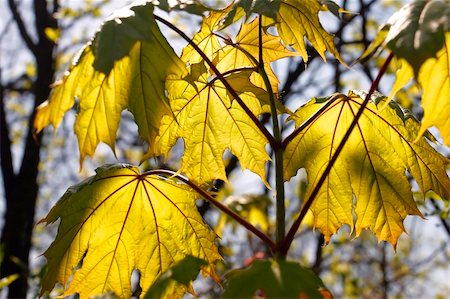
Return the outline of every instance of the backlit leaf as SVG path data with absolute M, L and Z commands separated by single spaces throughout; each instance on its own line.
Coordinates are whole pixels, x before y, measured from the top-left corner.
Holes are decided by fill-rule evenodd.
M 239 0 L 235 2 L 223 21 L 223 25 L 222 28 L 230 25 L 234 23 L 245 15 L 245 20 L 248 20 L 252 14 L 259 14 L 271 19 L 272 21 L 276 19 L 276 14 L 278 11 L 280 6 L 281 0 Z
M 148 41 L 143 42 L 137 41 L 129 50 L 128 55 L 115 62 L 113 67 L 107 74 L 94 68 L 93 64 L 96 58 L 92 53 L 92 46 L 88 43 L 82 52 L 72 65 L 63 78 L 54 89 L 49 99 L 38 110 L 35 122 L 35 126 L 38 132 L 51 123 L 56 129 L 65 113 L 72 107 L 76 98 L 79 102 L 79 112 L 76 119 L 75 130 L 78 139 L 81 163 L 86 156 L 92 156 L 98 144 L 104 142 L 114 149 L 116 134 L 122 111 L 127 108 L 131 111 L 138 126 L 140 136 L 149 143 L 149 152 L 153 153 L 153 141 L 159 130 L 159 124 L 163 115 L 170 113 L 168 101 L 165 95 L 165 76 L 174 70 L 182 73 L 185 69 L 184 65 L 161 34 L 153 17 L 145 22 L 152 25 L 146 34 L 152 38 Z M 114 48 L 104 50 L 106 54 Z
M 66 74 L 62 81 L 58 83 L 51 95 L 49 100 L 39 107 L 35 122 L 36 128 L 38 131 L 50 123 L 56 128 L 59 124 L 65 112 L 73 106 L 75 96 L 79 101 L 79 113 L 76 118 L 75 131 L 78 137 L 81 163 L 87 155 L 92 155 L 99 142 L 104 142 L 114 149 L 117 128 L 122 110 L 125 109 L 129 85 L 119 78 L 129 76 L 128 58 L 123 59 L 117 63 L 115 68 L 106 75 L 103 73 L 95 70 L 91 65 L 95 59 L 88 44 L 83 50 L 79 59 L 75 61 L 70 70 L 70 73 Z
M 411 81 L 414 75 L 413 70 L 410 66 L 406 61 L 402 59 L 398 59 L 393 61 L 396 63 L 395 81 L 390 93 L 389 96 L 390 99 L 393 99 L 397 92 L 401 89 L 407 84 Z
M 443 138 L 446 145 L 450 145 L 450 53 L 450 33 L 446 33 L 446 42 L 440 51 L 437 53 L 436 58 L 432 57 L 427 59 L 422 65 L 418 74 L 417 81 L 422 88 L 422 106 L 424 110 L 424 115 L 418 137 L 425 133 L 428 128 L 435 125 L 439 130 Z M 403 59 L 401 59 L 399 68 L 396 73 L 396 80 L 392 89 L 390 97 L 392 97 L 413 78 L 413 68 Z
M 280 260 L 255 260 L 248 268 L 235 270 L 230 271 L 226 276 L 227 282 L 227 286 L 222 298 L 254 298 L 258 290 L 262 293 L 264 298 L 332 298 L 331 293 L 325 289 L 324 285 L 320 278 L 310 270 L 302 267 L 297 263 Z
M 167 12 L 176 11 L 180 11 L 187 12 L 192 14 L 201 15 L 206 12 L 213 10 L 213 8 L 208 7 L 203 4 L 200 0 L 158 0 L 154 5 L 163 10 Z
M 89 50 L 83 57 L 87 61 L 83 63 L 86 67 L 79 73 L 81 77 L 79 81 L 73 81 L 73 84 L 77 84 L 75 97 L 79 95 L 79 111 L 75 123 L 75 133 L 78 139 L 80 155 L 80 164 L 84 160 L 85 155 L 92 156 L 99 142 L 104 142 L 114 150 L 115 146 L 116 135 L 122 111 L 126 109 L 129 91 L 129 85 L 124 83 L 123 78 L 130 78 L 129 59 L 127 57 L 115 63 L 115 67 L 106 75 L 102 72 L 96 71 L 91 67 L 94 57 Z
M 93 65 L 95 69 L 106 74 L 114 67 L 114 63 L 128 54 L 133 45 L 138 41 L 151 41 L 154 37 L 152 28 L 156 25 L 153 15 L 153 6 L 150 2 L 142 1 L 138 5 L 130 6 L 117 10 L 103 23 L 102 27 L 98 32 L 92 42 L 92 51 L 95 57 Z
M 445 42 L 445 32 L 448 28 L 450 9 L 450 4 L 444 1 L 436 0 L 428 1 L 421 0 L 414 1 L 404 6 L 388 20 L 389 31 L 384 42 L 385 45 L 394 52 L 397 57 L 405 59 L 413 68 L 416 76 L 421 66 L 428 58 L 435 57 L 436 53 L 442 48 Z
M 439 129 L 446 145 L 450 146 L 450 33 L 446 33 L 446 41 L 443 47 L 437 54 L 437 58 L 431 58 L 425 61 L 420 70 L 418 77 L 418 83 L 423 87 L 422 106 L 424 110 L 424 116 L 422 120 L 421 128 L 419 132 L 419 136 L 423 134 L 428 127 L 435 126 Z
M 228 70 L 243 67 L 257 67 L 259 58 L 259 30 L 258 28 L 259 18 L 255 18 L 250 24 L 243 24 L 236 38 L 235 42 L 230 42 L 217 53 L 217 68 L 222 73 Z M 297 53 L 289 51 L 281 42 L 281 38 L 262 31 L 262 53 L 265 65 L 265 69 L 272 84 L 272 90 L 276 93 L 278 89 L 278 79 L 270 66 L 270 63 L 282 58 L 299 55 Z M 257 86 L 265 89 L 265 85 L 260 75 L 256 72 L 252 74 L 251 81 Z
M 333 1 L 329 0 L 318 0 L 323 6 L 327 8 L 328 12 L 329 11 L 338 18 L 342 17 L 339 15 L 342 13 L 352 13 L 348 11 L 347 11 L 341 7 Z
M 208 58 L 212 59 L 217 50 L 219 50 L 222 46 L 219 41 L 218 37 L 214 34 L 216 30 L 220 27 L 220 22 L 225 15 L 227 11 L 226 8 L 224 11 L 218 12 L 211 12 L 208 17 L 203 17 L 203 21 L 200 29 L 191 40 L 205 53 Z M 187 45 L 183 50 L 181 57 L 182 60 L 188 63 L 193 64 L 198 63 L 203 60 L 199 53 L 190 45 Z
M 220 257 L 214 243 L 215 235 L 203 221 L 196 208 L 195 202 L 198 195 L 185 185 L 153 174 L 141 174 L 137 168 L 127 165 L 108 165 L 97 169 L 96 175 L 69 189 L 42 222 L 51 223 L 61 220 L 56 238 L 44 255 L 48 261 L 48 271 L 43 282 L 42 292 L 50 291 L 57 281 L 64 286 L 64 296 L 77 293 L 83 298 L 110 292 L 121 298 L 131 298 L 131 274 L 136 268 L 140 273 L 140 287 L 145 291 L 152 285 L 158 276 L 187 255 L 191 255 L 206 260 L 211 267 L 204 272 L 213 274 L 212 266 Z
M 65 113 L 75 105 L 75 96 L 79 84 L 75 83 L 80 81 L 83 74 L 83 70 L 89 68 L 89 65 L 92 61 L 90 50 L 85 47 L 76 55 L 68 71 L 66 71 L 62 79 L 57 81 L 53 86 L 50 99 L 41 104 L 37 109 L 37 113 L 35 118 L 34 125 L 37 132 L 39 132 L 47 126 L 51 124 L 56 129 L 57 129 Z M 90 58 L 82 58 L 85 54 Z
M 138 126 L 139 134 L 142 139 L 146 140 L 149 145 L 149 153 L 154 154 L 153 142 L 158 134 L 161 119 L 163 115 L 172 113 L 165 92 L 165 80 L 168 73 L 173 72 L 186 72 L 184 64 L 174 52 L 167 42 L 161 35 L 154 31 L 154 37 L 152 41 L 139 43 L 135 46 L 130 54 L 131 59 L 130 64 L 131 72 L 130 81 L 130 92 L 128 98 L 128 108 L 133 115 Z M 155 26 L 152 31 L 158 30 Z
M 267 140 L 258 128 L 237 102 L 229 94 L 221 82 L 215 78 L 210 78 L 205 66 L 201 63 L 190 66 L 190 75 L 186 76 L 179 73 L 170 74 L 167 79 L 167 88 L 171 106 L 174 116 L 165 116 L 161 123 L 160 134 L 157 140 L 160 154 L 167 154 L 178 138 L 183 138 L 185 146 L 181 169 L 191 180 L 201 183 L 210 183 L 215 179 L 227 180 L 223 159 L 224 151 L 228 149 L 239 158 L 242 167 L 250 170 L 259 175 L 265 180 L 265 163 L 270 160 L 265 148 Z M 261 100 L 268 102 L 266 92 L 260 88 L 255 87 L 249 80 L 250 72 L 237 72 L 226 77 L 228 81 L 256 117 L 268 109 L 268 105 L 261 107 Z
M 446 167 L 450 161 L 432 149 L 424 137 L 415 141 L 421 125 L 409 113 L 404 112 L 394 101 L 385 107 L 386 101 L 382 96 L 374 102 L 370 102 L 354 129 L 311 207 L 314 218 L 314 225 L 320 229 L 328 242 L 331 236 L 344 224 L 356 229 L 357 236 L 366 228 L 373 231 L 380 240 L 386 240 L 395 245 L 400 234 L 404 231 L 403 220 L 408 215 L 422 215 L 416 206 L 405 171 L 415 178 L 421 191 L 425 193 L 432 190 L 443 198 L 448 198 L 450 191 L 450 181 L 446 173 Z M 301 167 L 306 169 L 309 183 L 305 197 L 308 197 L 339 144 L 362 102 L 360 96 L 350 93 L 348 97 L 341 95 L 310 124 L 287 145 L 285 152 L 285 179 L 290 179 Z M 292 118 L 298 126 L 327 103 L 314 99 L 297 110 Z M 353 214 L 353 197 L 356 197 L 356 223 Z
M 319 12 L 324 9 L 320 3 L 316 0 L 283 0 L 278 11 L 276 27 L 280 36 L 287 45 L 290 45 L 300 52 L 300 54 L 306 63 L 308 60 L 308 55 L 305 44 L 305 36 L 323 59 L 325 60 L 325 51 L 328 51 L 332 54 L 343 64 L 342 60 L 334 45 L 333 36 L 326 32 L 320 23 L 318 16 Z

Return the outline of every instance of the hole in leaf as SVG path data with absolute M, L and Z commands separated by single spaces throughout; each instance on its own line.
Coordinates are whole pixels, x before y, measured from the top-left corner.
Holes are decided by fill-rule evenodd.
M 140 285 L 141 274 L 139 270 L 138 269 L 134 269 L 132 272 L 131 277 L 131 284 L 132 298 L 139 298 L 142 292 L 142 289 Z

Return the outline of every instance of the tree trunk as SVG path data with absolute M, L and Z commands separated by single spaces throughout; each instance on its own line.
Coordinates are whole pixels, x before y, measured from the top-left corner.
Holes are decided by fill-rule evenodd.
M 36 203 L 39 187 L 37 183 L 38 169 L 40 158 L 41 134 L 37 135 L 33 134 L 33 125 L 35 114 L 35 109 L 29 117 L 24 153 L 18 173 L 14 173 L 8 165 L 4 167 L 3 163 L 9 163 L 4 157 L 11 156 L 11 147 L 7 148 L 10 143 L 7 133 L 8 129 L 4 116 L 4 105 L 2 101 L 2 140 L 2 166 L 6 205 L 5 221 L 1 237 L 1 242 L 3 246 L 4 258 L 0 271 L 2 276 L 18 273 L 20 277 L 9 286 L 8 298 L 25 298 L 28 290 L 29 264 L 29 254 L 31 247 L 31 241 Z M 48 98 L 54 74 L 54 43 L 45 36 L 45 28 L 57 28 L 57 23 L 52 14 L 48 9 L 46 0 L 34 0 L 35 26 L 39 41 L 33 45 L 17 12 L 16 2 L 10 0 L 9 4 L 15 21 L 19 28 L 21 36 L 28 48 L 34 54 L 37 70 L 37 76 L 33 85 L 34 103 L 35 108 Z M 57 1 L 54 1 L 53 12 L 57 7 Z

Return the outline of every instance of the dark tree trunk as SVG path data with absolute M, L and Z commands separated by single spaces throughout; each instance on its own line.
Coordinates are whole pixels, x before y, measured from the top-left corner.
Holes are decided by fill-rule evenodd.
M 10 161 L 11 153 L 10 140 L 8 136 L 8 126 L 5 119 L 4 102 L 2 98 L 1 107 L 1 158 L 6 204 L 5 220 L 1 238 L 4 254 L 4 259 L 0 270 L 2 276 L 18 273 L 20 277 L 9 286 L 8 298 L 25 298 L 27 293 L 29 272 L 28 267 L 29 254 L 31 247 L 31 241 L 36 203 L 39 187 L 37 182 L 38 168 L 40 161 L 40 147 L 41 135 L 33 134 L 33 125 L 35 114 L 35 109 L 29 117 L 24 153 L 19 171 L 14 174 Z M 38 41 L 33 43 L 17 10 L 16 3 L 10 0 L 9 4 L 15 21 L 18 26 L 23 40 L 35 58 L 37 74 L 33 87 L 34 103 L 35 108 L 48 98 L 54 74 L 54 43 L 46 38 L 45 28 L 57 28 L 57 23 L 52 14 L 48 9 L 46 0 L 34 0 L 35 27 L 38 37 Z M 56 10 L 56 4 L 52 10 Z

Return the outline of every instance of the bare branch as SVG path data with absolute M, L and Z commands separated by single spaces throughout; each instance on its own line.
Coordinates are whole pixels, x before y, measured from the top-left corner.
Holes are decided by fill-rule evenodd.
M 27 31 L 25 25 L 21 16 L 17 8 L 17 5 L 14 0 L 8 0 L 9 7 L 11 12 L 18 27 L 21 36 L 28 49 L 32 52 L 35 57 L 37 56 L 37 47 L 36 45 L 31 38 L 31 37 Z
M 11 141 L 9 135 L 9 127 L 6 118 L 4 96 L 4 90 L 3 86 L 1 82 L 1 75 L 2 71 L 0 68 L 0 161 L 4 187 L 5 193 L 5 199 L 9 197 L 12 190 L 13 183 L 14 179 L 14 173 L 12 161 L 11 145 Z

